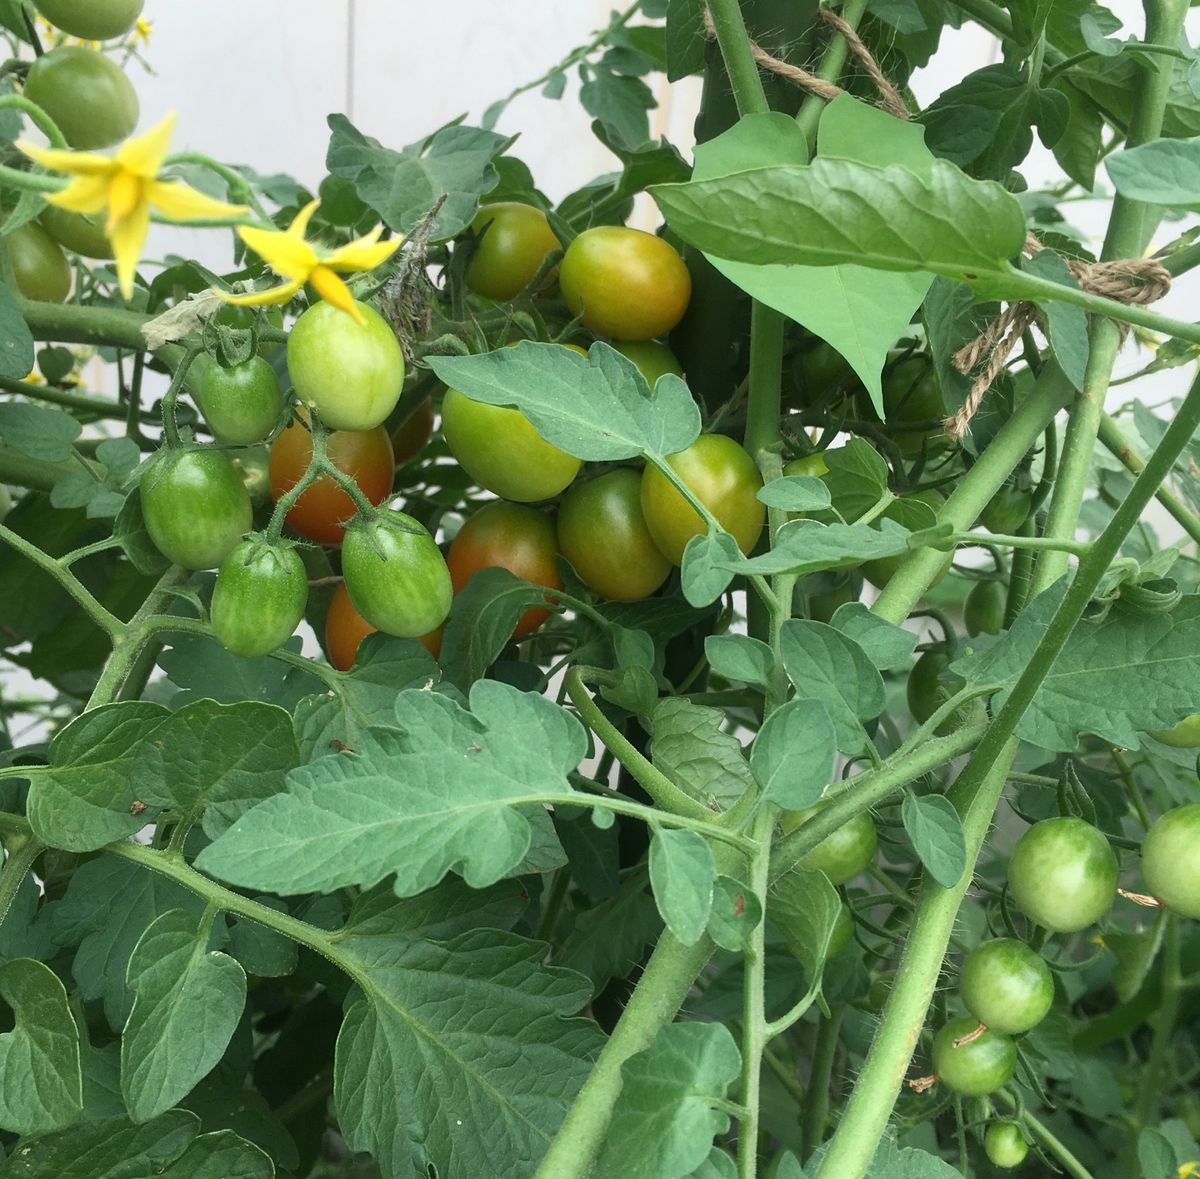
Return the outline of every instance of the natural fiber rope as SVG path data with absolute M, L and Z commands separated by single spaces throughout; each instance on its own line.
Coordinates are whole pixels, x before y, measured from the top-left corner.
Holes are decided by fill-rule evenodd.
M 1010 304 L 973 340 L 957 352 L 952 359 L 955 368 L 964 375 L 971 374 L 986 357 L 986 362 L 975 378 L 963 406 L 943 423 L 947 434 L 957 440 L 963 437 L 989 389 L 1005 366 L 1008 358 L 1025 331 L 1037 320 L 1038 310 L 1033 302 L 1019 301 Z M 1066 266 L 1082 290 L 1127 304 L 1148 304 L 1160 299 L 1170 290 L 1171 276 L 1162 264 L 1152 258 L 1115 260 L 1092 263 L 1067 259 Z M 1026 234 L 1024 251 L 1034 256 L 1045 247 L 1033 234 Z

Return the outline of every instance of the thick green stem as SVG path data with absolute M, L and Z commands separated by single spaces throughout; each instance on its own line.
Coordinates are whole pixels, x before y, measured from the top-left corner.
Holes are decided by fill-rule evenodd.
M 848 45 L 841 33 L 835 33 L 832 37 L 816 73 L 821 80 L 835 83 L 845 66 L 849 51 Z M 817 128 L 826 100 L 814 93 L 808 93 L 797 115 L 796 120 L 808 140 L 810 151 L 815 153 Z M 851 27 L 856 29 L 868 7 L 868 0 L 846 0 L 838 13 Z
M 1183 981 L 1181 966 L 1181 942 L 1178 916 L 1167 913 L 1163 950 L 1161 1000 L 1155 1018 L 1154 1032 L 1149 1055 L 1142 1073 L 1134 1115 L 1136 1131 L 1157 1124 L 1168 1075 L 1168 1061 L 1175 1042 L 1177 1023 L 1181 1008 Z M 1128 1162 L 1130 1179 L 1137 1179 L 1141 1173 L 1131 1149 Z M 1130 1135 L 1130 1146 L 1136 1144 L 1136 1135 Z
M 37 857 L 44 851 L 46 846 L 30 833 L 27 837 L 14 836 L 6 840 L 8 855 L 0 872 L 0 925 L 4 921 L 13 903 L 20 888 Z
M 35 339 L 97 346 L 112 345 L 133 350 L 145 350 L 146 343 L 141 330 L 150 317 L 136 312 L 110 308 L 38 302 L 21 299 L 20 304 L 22 315 Z
M 46 492 L 51 491 L 58 482 L 69 475 L 78 474 L 80 470 L 76 460 L 59 463 L 43 461 L 15 452 L 9 447 L 0 447 L 0 483 Z
M 739 114 L 767 113 L 770 108 L 752 51 L 750 38 L 743 16 L 739 0 L 709 0 L 708 7 L 717 41 L 731 82 Z
M 0 391 L 19 395 L 29 399 L 44 402 L 82 411 L 97 417 L 123 420 L 126 415 L 125 409 L 114 401 L 81 392 L 62 389 L 57 387 L 0 377 Z
M 826 1122 L 828 1117 L 830 1089 L 833 1066 L 836 1057 L 842 1021 L 846 1010 L 844 1003 L 833 1007 L 827 1018 L 822 1019 L 818 1027 L 811 1065 L 810 1078 L 802 1111 L 801 1122 L 802 1162 L 823 1143 Z

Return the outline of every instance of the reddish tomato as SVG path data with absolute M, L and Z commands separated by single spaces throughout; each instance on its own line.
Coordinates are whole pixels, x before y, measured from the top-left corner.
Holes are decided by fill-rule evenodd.
M 339 670 L 348 671 L 354 666 L 359 645 L 366 636 L 378 631 L 355 609 L 344 583 L 338 586 L 329 604 L 325 626 L 325 646 L 330 663 Z M 437 629 L 417 639 L 436 659 L 439 655 L 445 627 L 440 625 Z
M 413 411 L 406 421 L 396 428 L 391 438 L 395 462 L 397 466 L 406 464 L 418 455 L 428 443 L 433 433 L 435 421 L 435 411 L 432 398 L 426 398 Z
M 327 437 L 327 455 L 336 467 L 353 478 L 370 502 L 377 505 L 383 502 L 391 492 L 395 465 L 390 441 L 386 430 L 381 426 L 368 431 L 332 431 Z M 286 517 L 288 525 L 301 535 L 324 544 L 341 544 L 344 536 L 343 524 L 357 513 L 352 498 L 328 476 L 323 476 L 301 495 Z M 312 457 L 312 436 L 302 421 L 293 421 L 270 447 L 269 468 L 272 494 L 276 502 L 304 476 Z
M 499 501 L 480 508 L 462 527 L 451 544 L 447 556 L 454 592 L 460 592 L 474 573 L 485 568 L 500 567 L 529 582 L 552 589 L 562 589 L 562 581 L 558 571 L 555 528 L 551 517 L 531 507 Z M 536 630 L 550 614 L 549 608 L 536 607 L 528 610 L 519 619 L 513 638 L 520 638 Z
M 558 249 L 560 244 L 544 213 L 535 207 L 517 202 L 500 202 L 481 207 L 472 222 L 471 229 L 479 238 L 466 274 L 467 285 L 475 292 L 496 300 L 509 301 L 526 289 L 551 251 Z

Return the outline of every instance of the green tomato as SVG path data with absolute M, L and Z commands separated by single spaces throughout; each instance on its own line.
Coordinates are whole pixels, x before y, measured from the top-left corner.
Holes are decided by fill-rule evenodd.
M 1142 872 L 1149 892 L 1172 911 L 1189 918 L 1200 918 L 1200 859 L 1197 854 L 1200 847 L 1200 803 L 1188 803 L 1166 812 L 1152 825 L 1142 844 Z
M 853 937 L 854 929 L 854 921 L 849 907 L 844 901 L 839 907 L 832 932 L 827 952 L 827 957 L 833 957 L 839 954 L 848 947 Z
M 1195 713 L 1185 718 L 1171 729 L 1163 731 L 1151 731 L 1150 735 L 1160 742 L 1175 748 L 1195 748 L 1200 747 L 1200 713 Z
M 667 345 L 655 340 L 642 341 L 614 342 L 612 347 L 633 362 L 652 390 L 660 376 L 671 374 L 682 377 L 683 369 L 678 359 Z
M 956 692 L 964 685 L 960 677 L 952 676 L 948 685 L 942 681 L 951 661 L 945 652 L 931 649 L 919 656 L 910 672 L 906 687 L 906 697 L 910 712 L 918 725 L 924 725 L 951 696 L 950 687 Z M 937 726 L 937 734 L 944 735 L 955 727 L 952 716 Z
M 853 370 L 840 353 L 825 341 L 819 340 L 812 346 L 806 349 L 801 356 L 801 371 L 804 381 L 804 405 L 811 405 L 821 400 L 831 387 L 842 387 L 857 379 Z
M 197 401 L 206 421 L 219 441 L 227 444 L 244 445 L 264 440 L 277 425 L 283 406 L 283 399 L 274 370 L 268 362 L 257 356 L 252 356 L 247 362 L 228 368 L 215 364 L 207 366 L 200 380 Z
M 829 623 L 836 612 L 842 605 L 860 600 L 863 582 L 856 570 L 837 570 L 812 574 L 802 580 L 804 616 L 812 620 Z
M 944 497 L 934 489 L 924 489 L 898 498 L 887 506 L 880 518 L 893 520 L 911 531 L 932 527 L 945 503 Z M 883 557 L 865 562 L 861 568 L 864 577 L 879 589 L 884 589 L 909 555 L 905 552 L 894 556 Z M 931 587 L 938 584 L 945 576 L 953 563 L 954 553 L 946 553 L 944 562 L 931 583 Z
M 65 301 L 70 292 L 72 276 L 71 267 L 61 249 L 47 232 L 37 222 L 29 222 L 1 239 L 8 252 L 17 289 L 25 298 L 37 301 L 60 303 Z
M 960 989 L 964 1004 L 975 1018 L 995 1031 L 1012 1035 L 1024 1033 L 1039 1023 L 1049 1011 L 1054 999 L 1053 977 L 1045 960 L 1025 943 L 1012 938 L 1000 938 L 981 943 L 972 950 L 964 963 L 960 977 Z
M 794 459 L 785 464 L 781 473 L 786 477 L 794 476 L 821 477 L 827 474 L 829 470 L 825 457 L 825 451 L 815 451 L 809 454 Z
M 133 28 L 143 9 L 143 0 L 35 0 L 42 17 L 64 32 L 87 41 L 103 41 L 122 36 Z
M 104 228 L 104 219 L 102 215 L 91 216 L 70 212 L 51 205 L 44 210 L 40 218 L 41 225 L 60 245 L 84 257 L 102 260 L 110 260 L 116 257 Z
M 996 579 L 989 579 L 976 583 L 968 593 L 964 605 L 964 624 L 969 636 L 973 637 L 982 634 L 998 634 L 1003 629 L 1007 595 L 1005 585 Z
M 0 523 L 2 523 L 14 506 L 12 496 L 7 486 L 0 484 Z
M 1028 517 L 1032 504 L 1032 493 L 1027 490 L 1021 490 L 1010 483 L 1006 483 L 992 497 L 980 515 L 980 521 L 992 534 L 1013 535 L 1022 527 Z
M 805 870 L 823 872 L 834 885 L 842 885 L 862 873 L 873 860 L 877 849 L 877 833 L 868 812 L 861 812 L 838 828 L 798 861 L 798 866 Z M 828 804 L 825 800 L 802 810 L 781 812 L 780 824 L 785 834 L 791 833 Z
M 763 482 L 754 461 L 738 443 L 725 435 L 703 433 L 687 449 L 667 457 L 667 461 L 684 483 L 709 510 L 726 531 L 731 533 L 743 553 L 749 553 L 761 534 L 766 514 L 765 505 L 756 498 Z M 672 564 L 680 566 L 688 541 L 707 532 L 707 526 L 692 506 L 656 466 L 647 463 L 642 477 L 641 502 L 646 523 L 657 546 Z
M 30 66 L 23 95 L 46 111 L 73 149 L 89 150 L 111 146 L 129 137 L 137 125 L 140 109 L 136 91 L 125 74 L 111 59 L 88 47 L 64 45 L 47 52 Z
M 997 1121 L 990 1124 L 985 1134 L 985 1151 L 989 1160 L 993 1165 L 1007 1169 L 1015 1168 L 1023 1162 L 1028 1152 L 1029 1147 L 1020 1123 L 1012 1121 Z
M 573 481 L 581 466 L 581 461 L 543 439 L 529 420 L 518 409 L 489 405 L 472 400 L 456 390 L 448 389 L 442 402 L 442 430 L 448 447 L 461 466 L 478 485 L 505 499 L 523 503 L 537 502 L 558 495 Z
M 225 559 L 219 568 L 211 604 L 211 622 L 217 638 L 229 652 L 247 658 L 263 656 L 278 648 L 293 634 L 303 617 L 308 595 L 307 571 L 295 547 L 271 544 L 258 538 L 242 541 Z
M 374 310 L 361 302 L 355 304 L 364 319 L 361 325 L 348 313 L 322 300 L 303 313 L 292 328 L 287 341 L 287 367 L 299 401 L 317 410 L 323 424 L 330 429 L 366 431 L 382 423 L 398 403 L 405 372 L 404 356 L 392 327 Z
M 214 568 L 220 565 L 252 526 L 252 505 L 241 475 L 225 453 L 211 449 L 164 449 L 149 462 L 138 482 L 145 525 L 154 544 L 171 562 L 191 570 Z
M 884 372 L 882 386 L 886 421 L 910 424 L 941 421 L 947 414 L 932 363 L 928 357 L 915 354 L 901 359 Z
M 972 1015 L 951 1020 L 935 1036 L 933 1048 L 934 1069 L 943 1083 L 954 1092 L 963 1096 L 978 1097 L 992 1093 L 1007 1083 L 1013 1075 L 1017 1061 L 1017 1049 L 1013 1040 L 1004 1034 L 988 1029 L 971 1041 L 955 1048 L 954 1042 L 971 1034 L 977 1027 L 977 1021 Z
M 429 532 L 415 518 L 396 511 L 385 511 L 367 519 L 357 518 L 348 526 L 342 548 L 342 568 L 349 597 L 356 610 L 376 629 L 395 636 L 416 638 L 434 630 L 447 618 L 453 595 L 451 577 L 446 562 Z
M 559 248 L 560 244 L 544 212 L 530 205 L 517 202 L 500 202 L 480 207 L 470 228 L 475 235 L 480 235 L 466 273 L 466 284 L 476 293 L 501 301 L 511 300 L 527 288 L 538 272 L 549 253 Z
M 559 549 L 582 580 L 600 596 L 618 601 L 636 601 L 649 597 L 664 583 L 673 567 L 656 546 L 645 520 L 640 502 L 641 473 L 629 468 L 621 468 L 572 486 L 563 497 L 558 513 L 557 532 Z
M 1009 891 L 1015 904 L 1031 920 L 1053 932 L 1076 932 L 1092 924 L 1108 910 L 1115 896 L 1119 874 L 1117 859 L 1107 839 L 1097 828 L 1077 817 L 1056 817 L 1036 823 L 1024 833 L 1014 848 L 1009 865 Z

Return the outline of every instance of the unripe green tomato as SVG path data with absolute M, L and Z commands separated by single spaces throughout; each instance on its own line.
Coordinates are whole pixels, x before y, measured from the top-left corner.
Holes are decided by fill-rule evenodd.
M 281 330 L 283 326 L 283 309 L 274 305 L 258 309 L 230 304 L 223 304 L 217 312 L 215 318 L 218 323 L 238 330 L 249 331 L 261 314 L 260 329 L 265 327 Z M 267 358 L 284 346 L 276 341 L 259 340 L 257 352 L 260 357 Z
M 831 935 L 827 953 L 827 957 L 833 957 L 845 950 L 852 940 L 854 929 L 854 920 L 848 905 L 844 901 L 839 907 Z
M 218 572 L 211 603 L 211 622 L 217 638 L 227 650 L 236 655 L 252 658 L 268 654 L 283 644 L 294 632 L 303 617 L 308 595 L 307 573 L 301 558 L 294 547 L 274 544 L 256 538 L 243 541 L 223 561 Z
M 122 36 L 133 28 L 143 9 L 143 0 L 37 0 L 36 6 L 43 17 L 57 28 L 75 37 L 90 41 L 103 41 Z
M 964 963 L 960 977 L 960 990 L 964 1004 L 976 1019 L 996 1031 L 1011 1035 L 1024 1033 L 1039 1023 L 1049 1011 L 1054 999 L 1053 977 L 1044 959 L 1024 942 L 1011 938 L 1000 938 L 981 943 L 972 950 Z
M 44 228 L 35 222 L 29 222 L 0 239 L 8 253 L 17 289 L 26 299 L 61 304 L 70 293 L 72 276 L 71 267 L 61 249 Z
M 272 494 L 269 470 L 269 453 L 267 447 L 258 444 L 231 453 L 231 460 L 241 475 L 245 486 L 254 506 L 261 506 L 271 501 Z
M 168 559 L 188 570 L 208 569 L 219 566 L 252 526 L 252 504 L 241 475 L 225 453 L 211 449 L 194 448 L 162 450 L 145 468 L 138 483 L 144 521 L 153 543 Z
M 660 376 L 671 374 L 682 377 L 683 371 L 679 360 L 667 345 L 655 340 L 640 341 L 614 342 L 611 346 L 634 363 L 652 390 Z
M 717 520 L 734 538 L 743 553 L 749 553 L 761 534 L 766 515 L 766 506 L 756 498 L 763 481 L 754 461 L 738 443 L 725 435 L 701 434 L 687 449 L 667 457 L 667 462 Z M 692 506 L 657 467 L 648 463 L 642 476 L 641 503 L 646 522 L 657 547 L 672 564 L 680 566 L 688 541 L 707 532 L 707 526 Z
M 2 523 L 12 509 L 13 505 L 13 500 L 10 492 L 7 486 L 0 484 L 0 523 Z
M 1015 534 L 1025 522 L 1028 517 L 1032 504 L 1032 493 L 1027 490 L 1020 490 L 1009 482 L 1001 487 L 990 499 L 980 515 L 980 522 L 990 531 L 997 534 L 1010 535 Z
M 466 284 L 477 293 L 502 302 L 510 300 L 525 290 L 537 274 L 549 253 L 559 248 L 560 243 L 543 211 L 527 204 L 509 201 L 485 205 L 479 209 L 471 224 L 472 233 L 480 235 L 466 273 Z
M 878 1014 L 882 1012 L 889 998 L 895 982 L 895 971 L 887 971 L 878 975 L 872 980 L 867 993 L 862 1003 L 864 1009 L 873 1014 Z
M 257 356 L 252 356 L 248 361 L 227 369 L 215 363 L 206 369 L 201 379 L 197 399 L 205 419 L 218 440 L 226 444 L 245 445 L 265 439 L 277 424 L 282 410 L 283 400 L 274 370 L 268 362 Z
M 807 617 L 813 620 L 828 623 L 839 608 L 845 604 L 858 601 L 862 591 L 863 580 L 856 570 L 840 570 L 816 574 L 804 579 L 804 600 Z
M 945 416 L 945 409 L 937 379 L 931 360 L 925 356 L 914 354 L 896 362 L 883 375 L 882 389 L 886 420 L 905 423 L 940 422 Z
M 353 606 L 373 626 L 387 634 L 416 638 L 436 629 L 448 616 L 453 594 L 450 574 L 445 561 L 430 533 L 412 517 L 396 511 L 385 511 L 370 519 L 357 519 L 347 528 L 342 549 L 342 567 L 347 590 Z
M 557 496 L 573 481 L 583 462 L 541 438 L 531 422 L 516 408 L 489 405 L 472 400 L 456 390 L 448 389 L 442 403 L 442 430 L 448 447 L 461 466 L 478 485 L 505 499 L 523 503 L 537 502 Z
M 50 205 L 41 214 L 40 221 L 43 227 L 60 245 L 84 257 L 101 260 L 110 260 L 116 257 L 106 233 L 104 217 L 100 214 L 91 216 L 75 213 Z
M 952 661 L 944 651 L 930 650 L 919 656 L 910 672 L 906 687 L 906 697 L 910 712 L 919 726 L 925 724 L 950 697 L 950 693 L 942 678 Z M 944 735 L 955 727 L 952 716 L 937 726 L 938 735 Z M 961 689 L 962 681 L 957 677 L 951 677 L 951 686 L 956 691 Z
M 129 137 L 137 126 L 140 110 L 137 93 L 124 72 L 111 59 L 92 49 L 82 46 L 62 45 L 37 58 L 29 69 L 23 95 L 47 112 L 72 148 L 86 150 L 109 147 Z
M 1188 918 L 1200 918 L 1200 803 L 1189 803 L 1165 812 L 1149 829 L 1141 848 L 1143 877 L 1150 893 L 1172 911 Z
M 1200 747 L 1200 713 L 1195 713 L 1187 717 L 1171 729 L 1160 731 L 1151 731 L 1150 735 L 1160 742 L 1176 748 L 1195 748 Z
M 964 624 L 969 636 L 973 637 L 982 634 L 999 634 L 1003 628 L 1006 603 L 1006 590 L 1003 583 L 995 579 L 976 582 L 968 593 L 964 605 Z
M 813 346 L 805 350 L 801 357 L 801 366 L 805 387 L 805 404 L 812 404 L 821 398 L 834 385 L 843 386 L 856 379 L 852 369 L 839 352 L 826 342 L 818 340 Z
M 816 451 L 791 460 L 785 464 L 781 473 L 786 477 L 794 476 L 821 477 L 828 473 L 829 469 L 826 462 L 824 451 Z
M 644 518 L 640 501 L 641 473 L 629 468 L 621 468 L 569 487 L 560 504 L 557 523 L 559 549 L 581 578 L 597 595 L 617 601 L 636 601 L 649 597 L 664 583 L 673 567 L 656 546 Z
M 990 1162 L 994 1165 L 1006 1169 L 1015 1168 L 1023 1162 L 1028 1152 L 1029 1146 L 1019 1123 L 1011 1121 L 997 1121 L 990 1124 L 985 1134 L 985 1151 Z
M 911 531 L 916 531 L 933 525 L 929 515 L 930 510 L 935 518 L 945 504 L 945 498 L 935 489 L 925 489 L 897 498 L 881 513 L 881 518 L 893 520 Z M 861 568 L 864 577 L 879 589 L 884 589 L 910 554 L 906 552 L 893 556 L 883 557 L 865 562 Z M 930 584 L 931 589 L 943 579 L 953 563 L 954 553 L 948 552 L 938 572 Z
M 393 329 L 375 310 L 363 303 L 355 303 L 365 322 L 360 324 L 348 313 L 323 300 L 306 309 L 294 325 L 287 340 L 287 367 L 299 400 L 316 409 L 325 427 L 365 432 L 384 421 L 398 402 L 405 371 L 403 354 Z
M 954 1042 L 976 1031 L 978 1022 L 972 1015 L 951 1020 L 935 1036 L 933 1048 L 933 1066 L 941 1081 L 954 1092 L 963 1096 L 983 1096 L 999 1089 L 1012 1078 L 1017 1062 L 1017 1049 L 1013 1040 L 1004 1034 L 988 1029 L 971 1041 L 955 1048 Z
M 834 885 L 842 885 L 859 875 L 873 861 L 877 848 L 877 834 L 869 814 L 864 811 L 845 822 L 797 862 L 803 870 L 823 872 Z M 796 811 L 783 811 L 780 816 L 780 825 L 786 835 L 796 830 L 827 805 L 827 801 L 822 801 L 811 807 Z
M 1023 834 L 1013 850 L 1009 865 L 1009 891 L 1015 904 L 1031 920 L 1053 932 L 1076 932 L 1092 924 L 1108 911 L 1115 896 L 1119 873 L 1117 859 L 1106 837 L 1098 829 L 1078 817 L 1056 817 L 1036 823 Z

